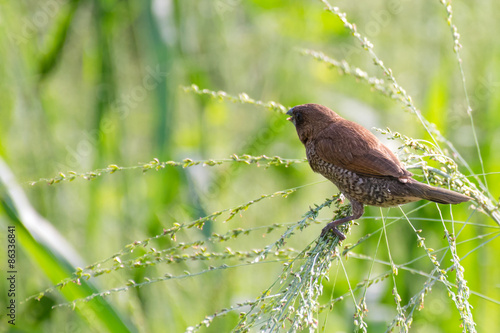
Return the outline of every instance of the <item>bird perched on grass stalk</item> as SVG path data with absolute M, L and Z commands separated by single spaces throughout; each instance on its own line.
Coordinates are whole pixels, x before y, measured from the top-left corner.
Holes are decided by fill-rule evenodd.
M 288 119 L 295 125 L 300 141 L 304 144 L 308 161 L 313 171 L 319 173 L 336 185 L 346 198 L 350 201 L 352 209 L 352 215 L 331 222 L 323 229 L 322 234 L 332 231 L 342 240 L 346 238 L 337 228 L 338 226 L 361 217 L 364 212 L 364 205 L 384 207 L 396 206 L 424 199 L 443 204 L 456 204 L 471 200 L 468 196 L 445 189 L 427 185 L 412 178 L 412 173 L 406 170 L 397 157 L 378 138 L 365 128 L 358 124 L 343 118 L 325 106 L 314 104 L 305 104 L 294 107 L 287 112 Z

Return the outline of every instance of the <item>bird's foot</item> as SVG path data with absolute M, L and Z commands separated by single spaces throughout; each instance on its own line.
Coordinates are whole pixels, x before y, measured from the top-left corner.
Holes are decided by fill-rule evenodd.
M 346 239 L 346 236 L 341 232 L 337 229 L 337 224 L 333 222 L 330 222 L 323 228 L 321 233 L 321 237 L 325 237 L 330 231 L 334 233 L 339 239 L 339 241 L 342 241 Z

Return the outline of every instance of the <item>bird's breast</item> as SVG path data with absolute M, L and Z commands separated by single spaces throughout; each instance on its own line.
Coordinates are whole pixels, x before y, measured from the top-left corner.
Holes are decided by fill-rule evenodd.
M 367 205 L 386 207 L 395 206 L 406 203 L 416 201 L 421 199 L 410 195 L 406 184 L 401 183 L 395 177 L 380 178 L 364 176 L 342 167 L 335 165 L 324 160 L 317 154 L 314 144 L 306 144 L 306 153 L 308 161 L 313 171 L 319 173 L 335 184 L 342 193 L 349 199 L 353 199 Z

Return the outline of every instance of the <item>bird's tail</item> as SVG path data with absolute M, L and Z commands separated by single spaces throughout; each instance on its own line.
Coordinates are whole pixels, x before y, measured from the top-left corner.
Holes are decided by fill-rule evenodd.
M 412 188 L 414 191 L 414 195 L 415 195 L 423 199 L 443 204 L 456 204 L 469 201 L 471 198 L 465 195 L 445 189 L 436 187 L 430 186 L 426 184 L 416 181 L 412 183 Z

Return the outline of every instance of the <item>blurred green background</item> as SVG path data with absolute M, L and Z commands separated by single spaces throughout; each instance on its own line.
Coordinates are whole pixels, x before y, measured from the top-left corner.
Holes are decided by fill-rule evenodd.
M 67 300 L 56 292 L 39 301 L 19 302 L 62 280 L 76 266 L 84 266 L 107 258 L 127 244 L 159 234 L 176 222 L 190 221 L 277 191 L 310 184 L 288 198 L 266 199 L 226 224 L 209 222 L 202 231 L 190 229 L 177 235 L 180 242 L 203 239 L 214 232 L 297 221 L 312 205 L 321 203 L 337 189 L 310 170 L 308 164 L 267 168 L 229 164 L 214 167 L 172 168 L 143 174 L 138 170 L 120 172 L 88 182 L 80 179 L 51 186 L 40 184 L 29 186 L 27 182 L 73 170 L 82 173 L 112 164 L 131 166 L 157 159 L 165 160 L 228 158 L 232 153 L 304 158 L 304 150 L 286 117 L 252 105 L 232 104 L 185 92 L 181 87 L 193 84 L 213 90 L 222 90 L 235 95 L 242 92 L 262 101 L 274 100 L 287 106 L 313 102 L 323 104 L 366 127 L 388 127 L 411 137 L 428 139 L 428 133 L 398 103 L 372 92 L 367 86 L 301 54 L 301 48 L 312 48 L 366 70 L 370 75 L 383 76 L 338 18 L 324 11 L 321 1 L 220 0 L 204 1 L 51 0 L 47 1 L 0 1 L 0 156 L 12 171 L 31 205 L 61 235 L 60 239 L 35 217 L 33 224 L 44 237 L 33 235 L 21 211 L 29 211 L 27 201 L 16 209 L 13 194 L 2 188 L 3 206 L 0 210 L 1 244 L 6 243 L 7 225 L 17 225 L 17 326 L 8 325 L 2 313 L 0 329 L 23 332 L 135 331 L 140 332 L 181 332 L 220 309 L 257 297 L 274 282 L 281 271 L 281 263 L 236 268 L 147 286 L 78 305 L 78 310 L 50 307 Z M 334 1 L 374 44 L 376 51 L 427 118 L 457 147 L 477 175 L 483 172 L 477 153 L 445 9 L 438 1 Z M 453 17 L 461 35 L 463 65 L 485 172 L 499 170 L 500 120 L 500 42 L 498 38 L 500 3 L 492 1 L 454 1 Z M 471 240 L 457 248 L 460 256 L 483 244 L 462 262 L 470 289 L 484 296 L 470 295 L 478 331 L 491 332 L 500 327 L 500 272 L 498 261 L 500 242 L 475 238 L 497 229 L 477 226 L 482 223 L 494 227 L 494 222 L 477 212 L 457 241 Z M 424 310 L 415 313 L 413 332 L 459 332 L 460 318 L 444 287 L 436 285 L 426 298 Z M 205 270 L 211 263 L 190 261 L 179 264 L 128 270 L 94 279 L 92 288 L 102 291 L 169 272 L 174 275 Z M 396 313 L 390 280 L 370 288 L 369 332 L 383 332 Z M 388 228 L 391 252 L 396 263 L 403 263 L 423 254 L 405 220 Z M 446 245 L 436 206 L 427 206 L 412 215 L 415 226 L 424 230 L 427 246 L 439 249 Z M 353 301 L 345 300 L 319 317 L 327 332 L 353 331 Z M 334 292 L 327 282 L 323 302 L 347 292 L 347 279 L 352 286 L 366 278 L 370 262 L 351 259 L 346 264 L 349 279 L 339 272 Z M 212 245 L 209 251 L 223 251 L 226 246 L 245 251 L 266 246 L 280 237 L 277 231 L 262 237 L 257 232 L 232 242 Z M 422 288 L 425 277 L 401 271 L 396 280 L 403 304 Z M 321 226 L 312 226 L 289 241 L 288 246 L 301 250 L 318 236 Z M 202 332 L 228 332 L 238 323 L 237 312 L 216 320 Z M 382 225 L 368 217 L 353 229 L 346 242 L 351 243 Z M 377 248 L 376 239 L 371 239 L 355 250 L 371 257 Z M 467 204 L 453 209 L 455 220 L 465 221 L 472 212 Z M 499 197 L 498 174 L 487 175 L 490 194 Z M 0 309 L 7 305 L 7 282 L 1 274 Z M 424 258 L 411 267 L 428 273 L 431 262 Z M 171 246 L 172 242 L 163 238 L 153 245 L 159 249 Z M 6 244 L 0 253 L 0 268 L 6 268 Z M 384 210 L 384 216 L 401 216 L 398 209 Z M 379 208 L 369 208 L 365 216 L 380 216 Z M 71 265 L 64 266 L 60 253 L 70 256 Z M 378 257 L 387 261 L 387 249 L 382 246 Z M 83 297 L 76 291 L 67 291 L 66 298 Z M 331 218 L 331 211 L 323 210 L 321 218 Z M 406 212 L 422 204 L 418 203 L 404 207 Z M 440 222 L 425 222 L 418 218 L 432 218 Z M 339 267 L 332 266 L 332 282 Z M 444 219 L 449 218 L 449 209 L 443 209 Z M 399 143 L 390 141 L 393 151 Z

